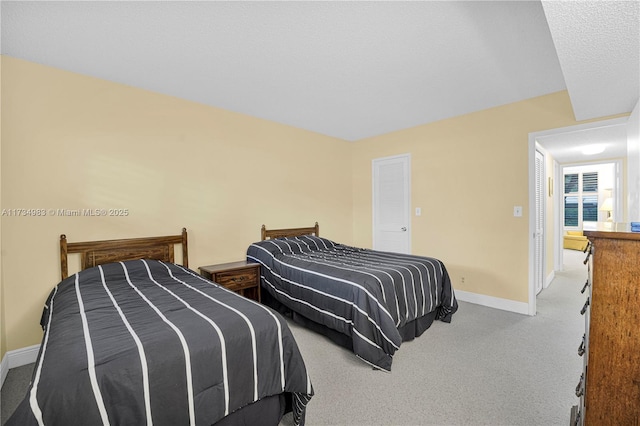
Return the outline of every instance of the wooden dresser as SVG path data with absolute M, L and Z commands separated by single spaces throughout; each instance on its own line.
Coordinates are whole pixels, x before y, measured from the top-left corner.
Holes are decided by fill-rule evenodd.
M 585 316 L 585 332 L 577 353 L 584 358 L 584 368 L 575 392 L 581 402 L 571 410 L 571 425 L 602 426 L 611 425 L 620 426 L 625 425 L 640 426 L 640 233 L 627 232 L 627 224 L 599 224 L 597 231 L 584 231 L 590 242 L 588 260 L 588 278 L 583 289 L 586 299 L 581 313 Z

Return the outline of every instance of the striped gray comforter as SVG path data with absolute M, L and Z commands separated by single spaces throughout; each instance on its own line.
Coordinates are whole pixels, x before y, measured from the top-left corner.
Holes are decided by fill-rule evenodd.
M 211 425 L 230 413 L 268 396 L 288 393 L 293 396 L 294 422 L 303 425 L 305 408 L 313 392 L 302 357 L 285 320 L 269 308 L 231 292 L 183 267 L 154 260 L 136 260 L 102 265 L 85 270 L 62 281 L 50 294 L 43 315 L 44 336 L 28 393 L 8 423 L 12 425 L 89 425 L 108 424 L 131 425 Z
M 279 302 L 293 311 L 322 325 L 351 337 L 355 354 L 367 362 L 386 370 L 390 370 L 393 355 L 403 341 L 399 329 L 415 320 L 430 314 L 443 321 L 450 322 L 451 317 L 458 307 L 446 268 L 441 261 L 433 258 L 361 249 L 336 243 L 327 239 L 312 236 L 281 238 L 252 243 L 247 252 L 248 260 L 261 263 L 261 285 Z

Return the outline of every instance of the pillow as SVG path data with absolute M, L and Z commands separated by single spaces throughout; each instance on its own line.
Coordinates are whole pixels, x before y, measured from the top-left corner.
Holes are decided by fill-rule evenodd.
M 323 238 L 310 235 L 306 235 L 298 237 L 286 237 L 267 240 L 254 243 L 254 245 L 265 249 L 273 255 L 280 254 L 294 254 L 307 253 L 312 251 L 332 249 L 337 245 L 333 241 Z
M 291 240 L 307 246 L 311 250 L 332 249 L 338 244 L 334 242 L 325 238 L 315 236 L 311 235 L 306 235 L 298 237 L 289 237 L 284 239 Z

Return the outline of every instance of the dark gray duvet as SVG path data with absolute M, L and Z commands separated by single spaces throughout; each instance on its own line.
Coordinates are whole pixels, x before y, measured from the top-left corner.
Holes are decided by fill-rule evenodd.
M 103 265 L 85 270 L 62 281 L 50 294 L 42 318 L 44 335 L 30 387 L 25 398 L 9 421 L 8 425 L 95 425 L 102 424 L 135 425 L 211 425 L 237 410 L 271 395 L 285 394 L 291 397 L 294 421 L 303 425 L 306 405 L 313 392 L 302 357 L 285 320 L 271 309 L 229 291 L 178 265 L 151 260 L 137 260 Z
M 261 263 L 261 284 L 277 301 L 291 310 L 316 323 L 351 337 L 353 352 L 365 361 L 385 370 L 390 370 L 393 355 L 404 339 L 399 329 L 429 316 L 449 323 L 458 306 L 445 265 L 439 260 L 433 258 L 369 250 L 338 244 L 327 239 L 313 236 L 278 238 L 254 243 L 247 250 L 247 260 Z M 410 337 L 420 335 L 428 325 Z

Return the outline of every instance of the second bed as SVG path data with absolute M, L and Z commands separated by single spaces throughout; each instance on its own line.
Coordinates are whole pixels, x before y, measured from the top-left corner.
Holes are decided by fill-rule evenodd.
M 403 342 L 419 336 L 437 319 L 449 323 L 458 306 L 445 265 L 435 258 L 371 250 L 340 244 L 319 236 L 318 223 L 314 227 L 268 230 L 263 225 L 261 241 L 251 244 L 247 252 L 247 260 L 261 263 L 261 284 L 263 288 L 263 302 L 289 315 L 296 321 L 331 338 L 335 342 L 350 349 L 359 357 L 377 368 L 390 371 L 394 354 Z

